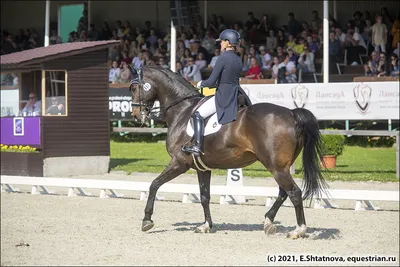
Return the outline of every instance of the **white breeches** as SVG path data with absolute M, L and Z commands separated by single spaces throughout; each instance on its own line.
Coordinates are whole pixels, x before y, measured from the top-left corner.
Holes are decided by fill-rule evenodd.
M 209 99 L 198 108 L 197 110 L 202 117 L 205 118 L 206 118 L 211 115 L 215 113 L 216 112 L 215 95 Z

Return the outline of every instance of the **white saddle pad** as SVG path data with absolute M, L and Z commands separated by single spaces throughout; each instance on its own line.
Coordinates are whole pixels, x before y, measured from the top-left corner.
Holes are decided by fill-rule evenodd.
M 218 123 L 217 112 L 210 117 L 205 126 L 204 132 L 204 136 L 209 135 L 215 133 L 219 131 L 222 125 Z M 193 127 L 192 124 L 191 119 L 189 119 L 186 131 L 188 135 L 192 137 L 194 133 Z

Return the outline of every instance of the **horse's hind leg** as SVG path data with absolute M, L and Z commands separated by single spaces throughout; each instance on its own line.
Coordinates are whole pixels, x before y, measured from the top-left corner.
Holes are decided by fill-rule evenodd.
M 280 190 L 283 189 L 289 197 L 294 206 L 297 220 L 297 226 L 295 230 L 291 232 L 289 232 L 287 236 L 294 239 L 304 236 L 306 232 L 306 224 L 303 206 L 302 197 L 302 191 L 295 182 L 289 172 L 288 167 L 283 171 L 277 171 L 274 173 L 274 177 L 278 184 L 279 184 Z M 279 202 L 283 202 L 281 198 Z M 280 204 L 278 202 L 277 206 Z M 281 192 L 278 194 L 281 195 Z M 273 212 L 270 213 L 273 214 Z
M 183 163 L 178 162 L 176 159 L 172 159 L 168 166 L 164 170 L 151 184 L 149 189 L 149 193 L 147 203 L 145 209 L 145 215 L 142 224 L 142 231 L 147 231 L 151 229 L 154 225 L 153 221 L 150 219 L 153 213 L 154 203 L 157 191 L 162 185 L 171 180 L 175 178 L 179 175 L 186 172 L 189 168 Z
M 265 217 L 264 230 L 265 234 L 275 234 L 276 231 L 276 227 L 273 223 L 275 217 L 279 209 L 288 196 L 285 190 L 281 187 L 279 187 L 279 193 L 277 199 L 269 210 L 265 215 Z
M 201 202 L 204 212 L 205 219 L 205 223 L 202 225 L 196 228 L 195 232 L 198 233 L 209 233 L 212 227 L 212 222 L 210 210 L 209 206 L 210 200 L 210 187 L 211 171 L 201 172 L 202 171 L 197 171 L 199 185 L 200 187 Z

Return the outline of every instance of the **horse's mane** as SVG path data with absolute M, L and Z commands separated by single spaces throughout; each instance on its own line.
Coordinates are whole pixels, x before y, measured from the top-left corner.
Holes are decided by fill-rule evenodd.
M 153 74 L 156 74 L 160 80 L 161 81 L 167 85 L 170 89 L 172 89 L 170 93 L 175 93 L 177 98 L 182 98 L 190 96 L 201 96 L 201 95 L 194 87 L 191 83 L 186 80 L 183 76 L 176 72 L 173 72 L 169 69 L 165 69 L 158 67 L 148 67 L 148 66 L 145 68 L 151 69 Z

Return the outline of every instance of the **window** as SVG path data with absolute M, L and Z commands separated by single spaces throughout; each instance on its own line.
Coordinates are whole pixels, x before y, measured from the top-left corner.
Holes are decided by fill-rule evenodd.
M 18 116 L 20 112 L 19 111 L 20 89 L 20 73 L 9 73 L 1 72 L 1 91 L 1 117 L 10 116 Z
M 67 72 L 63 70 L 46 70 L 42 72 L 42 97 L 43 101 L 42 106 L 42 116 L 67 116 L 68 111 L 67 106 Z

